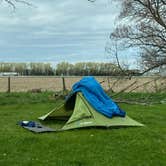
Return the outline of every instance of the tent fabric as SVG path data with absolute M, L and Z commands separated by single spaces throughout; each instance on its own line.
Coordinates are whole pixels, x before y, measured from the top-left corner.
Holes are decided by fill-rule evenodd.
M 70 99 L 72 95 L 78 92 L 81 92 L 85 98 L 94 109 L 104 115 L 110 118 L 111 118 L 114 116 L 126 117 L 124 116 L 126 115 L 125 111 L 121 110 L 118 105 L 114 102 L 113 101 L 104 91 L 100 84 L 96 81 L 94 77 L 88 76 L 90 77 L 85 77 L 78 82 L 73 85 L 71 94 L 69 95 L 68 99 Z
M 127 115 L 124 117 L 115 116 L 111 118 L 109 118 L 98 112 L 92 107 L 86 99 L 81 92 L 78 92 L 75 97 L 74 103 L 74 107 L 72 104 L 72 107 L 66 107 L 66 103 L 65 103 L 58 108 L 56 108 L 51 111 L 45 115 L 41 117 L 38 118 L 41 120 L 45 120 L 49 121 L 49 119 L 54 120 L 56 124 L 56 120 L 62 119 L 66 119 L 66 121 L 63 127 L 57 129 L 54 131 L 61 131 L 74 129 L 78 128 L 89 127 L 117 127 L 138 126 L 142 126 L 144 125 L 134 120 L 128 116 Z
M 84 78 L 75 84 L 73 86 L 72 91 L 67 98 L 67 100 L 59 107 L 54 109 L 48 113 L 43 116 L 39 117 L 40 120 L 48 120 L 49 122 L 50 118 L 52 122 L 58 120 L 63 120 L 64 124 L 58 128 L 56 125 L 56 129 L 53 131 L 61 131 L 79 128 L 88 127 L 116 127 L 139 126 L 144 126 L 144 125 L 134 120 L 127 115 L 124 111 L 120 109 L 116 103 L 115 103 L 107 96 L 102 88 L 98 82 L 92 77 L 84 77 Z

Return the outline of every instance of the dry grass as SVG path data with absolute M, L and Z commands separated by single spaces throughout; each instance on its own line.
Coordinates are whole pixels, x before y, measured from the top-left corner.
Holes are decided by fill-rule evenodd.
M 96 77 L 96 79 L 100 82 L 102 82 L 102 85 L 105 90 L 112 88 L 114 92 L 118 92 L 122 90 L 126 92 L 159 92 L 166 91 L 166 78 L 162 77 L 134 77 L 131 79 L 126 78 L 108 77 Z M 11 77 L 11 91 L 14 92 L 28 91 L 34 89 L 40 89 L 43 91 L 61 91 L 63 88 L 62 78 L 60 77 L 47 77 L 43 76 L 39 77 L 35 76 L 37 77 Z M 73 84 L 81 79 L 81 77 L 65 77 L 65 82 L 66 88 L 70 90 Z M 8 78 L 6 77 L 0 77 L 0 92 L 6 92 L 8 88 Z

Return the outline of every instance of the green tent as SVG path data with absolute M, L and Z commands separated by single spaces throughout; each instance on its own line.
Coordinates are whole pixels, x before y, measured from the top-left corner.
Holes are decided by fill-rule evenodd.
M 73 96 L 65 103 L 61 106 L 60 107 L 53 110 L 47 114 L 41 117 L 38 118 L 41 120 L 47 120 L 51 119 L 58 120 L 66 120 L 66 122 L 63 127 L 58 130 L 60 131 L 72 129 L 79 128 L 96 126 L 103 127 L 117 127 L 136 126 L 142 126 L 144 125 L 132 119 L 128 116 L 127 115 L 124 117 L 117 117 L 109 118 L 98 112 L 92 108 L 92 107 L 87 101 L 84 97 L 80 91 Z

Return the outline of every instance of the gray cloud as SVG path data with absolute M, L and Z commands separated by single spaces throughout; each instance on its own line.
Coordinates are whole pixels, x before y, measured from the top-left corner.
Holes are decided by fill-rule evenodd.
M 13 13 L 9 7 L 5 5 L 0 6 L 0 54 L 0 61 L 21 61 L 34 61 L 34 59 L 40 61 L 48 61 L 54 60 L 58 61 L 69 60 L 70 62 L 75 61 L 97 61 L 109 60 L 105 56 L 104 48 L 110 32 L 111 32 L 114 26 L 115 19 L 118 15 L 119 9 L 118 5 L 107 0 L 101 0 L 91 3 L 86 0 L 67 0 L 63 1 L 57 0 L 46 0 L 48 1 L 35 0 L 34 5 L 38 7 L 30 7 L 20 4 L 17 6 L 17 10 Z

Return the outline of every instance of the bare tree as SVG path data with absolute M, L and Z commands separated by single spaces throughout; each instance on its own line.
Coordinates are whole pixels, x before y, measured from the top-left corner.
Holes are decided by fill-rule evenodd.
M 111 41 L 111 43 L 109 42 L 106 44 L 105 51 L 110 54 L 111 57 L 112 55 L 112 58 L 115 58 L 115 62 L 113 63 L 116 63 L 122 75 L 124 75 L 124 76 L 128 74 L 128 73 L 125 72 L 126 69 L 122 65 L 119 59 L 119 51 L 121 50 L 119 46 L 120 45 L 117 40 L 113 39 L 115 40 Z M 110 46 L 111 44 L 111 48 Z
M 29 6 L 33 6 L 31 3 L 26 0 L 0 0 L 3 2 L 8 4 L 15 10 L 16 9 L 16 5 L 17 3 L 21 3 Z
M 112 34 L 111 32 L 110 38 L 114 40 L 118 40 L 122 41 L 123 45 L 125 48 L 136 47 L 140 50 L 143 63 L 146 67 L 142 74 L 155 68 L 161 66 L 166 65 L 166 0 L 123 0 L 122 5 L 122 10 L 120 14 L 119 18 L 123 20 L 121 24 L 117 27 L 116 28 Z

